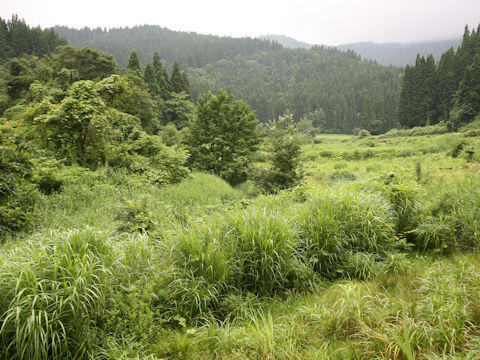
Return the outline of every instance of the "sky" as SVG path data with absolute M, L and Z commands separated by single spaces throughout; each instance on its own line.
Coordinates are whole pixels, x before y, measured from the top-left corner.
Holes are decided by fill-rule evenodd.
M 32 26 L 50 27 L 56 25 L 64 25 L 77 28 L 86 26 L 107 28 L 132 26 L 145 24 L 158 25 L 174 30 L 187 31 L 224 36 L 243 37 L 255 37 L 268 34 L 280 34 L 313 44 L 336 45 L 363 41 L 386 42 L 410 42 L 449 39 L 461 36 L 465 25 L 476 28 L 480 23 L 480 0 L 289 0 L 241 0 L 237 1 L 221 0 L 75 0 L 0 0 L 0 16 L 7 19 L 16 14 Z

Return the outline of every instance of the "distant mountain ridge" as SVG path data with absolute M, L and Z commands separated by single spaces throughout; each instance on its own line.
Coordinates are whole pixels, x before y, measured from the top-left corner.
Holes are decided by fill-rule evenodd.
M 417 54 L 427 57 L 430 53 L 438 60 L 442 53 L 452 47 L 457 48 L 463 39 L 459 38 L 435 41 L 406 43 L 399 43 L 395 42 L 387 43 L 361 42 L 339 45 L 335 47 L 341 50 L 352 50 L 364 58 L 377 61 L 379 64 L 387 66 L 391 65 L 398 66 L 414 65 Z M 299 41 L 293 38 L 283 35 L 278 35 L 271 34 L 259 36 L 260 39 L 270 40 L 278 43 L 285 47 L 296 49 L 310 49 L 313 45 L 308 43 Z
M 363 42 L 341 45 L 337 46 L 338 49 L 343 50 L 351 49 L 364 58 L 374 60 L 380 64 L 386 66 L 390 65 L 399 66 L 414 65 L 417 54 L 427 57 L 431 53 L 437 60 L 447 50 L 452 47 L 456 49 L 460 44 L 463 39 L 459 38 L 446 40 L 411 43 L 385 43 Z
M 280 35 L 268 34 L 266 35 L 262 35 L 257 38 L 259 38 L 265 40 L 269 40 L 277 42 L 283 46 L 288 48 L 297 49 L 299 48 L 304 49 L 310 49 L 313 45 L 305 42 L 299 41 L 293 38 L 284 35 Z

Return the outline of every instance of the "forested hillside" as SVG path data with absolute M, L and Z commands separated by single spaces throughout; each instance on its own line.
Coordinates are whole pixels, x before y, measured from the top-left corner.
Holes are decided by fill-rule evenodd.
M 274 41 L 279 43 L 283 46 L 289 48 L 295 49 L 300 48 L 305 49 L 309 49 L 314 45 L 304 42 L 300 41 L 290 37 L 283 35 L 268 34 L 266 35 L 262 35 L 258 37 L 261 39 Z
M 399 123 L 406 127 L 422 126 L 437 123 L 441 121 L 447 121 L 451 129 L 455 129 L 472 121 L 480 114 L 480 27 L 471 31 L 466 26 L 461 46 L 457 49 L 451 48 L 443 54 L 437 63 L 432 55 L 425 57 L 418 55 L 415 66 L 406 66 L 399 107 Z
M 244 100 L 255 110 L 260 121 L 264 122 L 290 110 L 297 121 L 305 115 L 321 109 L 326 117 L 319 125 L 324 132 L 352 132 L 364 127 L 374 133 L 384 132 L 396 126 L 398 100 L 402 78 L 402 69 L 382 66 L 362 59 L 352 51 L 345 52 L 326 47 L 315 47 L 309 50 L 283 48 L 279 43 L 256 39 L 237 39 L 173 31 L 156 26 L 139 26 L 132 28 L 103 30 L 86 28 L 79 30 L 57 27 L 56 31 L 73 45 L 90 46 L 113 54 L 120 66 L 125 66 L 132 47 L 136 50 L 143 65 L 157 50 L 167 68 L 171 68 L 174 61 L 187 70 L 194 99 L 202 92 L 224 88 Z

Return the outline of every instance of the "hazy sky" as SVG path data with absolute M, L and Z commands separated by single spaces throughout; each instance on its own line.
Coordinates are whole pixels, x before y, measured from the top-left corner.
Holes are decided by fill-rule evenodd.
M 480 0 L 282 0 L 196 0 L 74 0 L 0 0 L 0 17 L 9 18 L 13 14 L 17 14 L 32 26 L 49 27 L 55 25 L 65 25 L 78 28 L 85 26 L 94 27 L 121 27 L 145 24 L 154 24 L 174 30 L 193 31 L 200 33 L 239 37 L 246 36 L 254 37 L 266 34 L 283 34 L 309 43 L 333 45 L 363 41 L 388 42 L 403 42 L 450 38 L 460 36 L 466 23 L 476 28 L 480 22 Z

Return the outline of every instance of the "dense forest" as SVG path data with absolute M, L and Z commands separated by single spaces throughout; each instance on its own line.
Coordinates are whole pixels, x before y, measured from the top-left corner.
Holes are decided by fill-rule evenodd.
M 13 15 L 11 19 L 7 20 L 0 18 L 0 61 L 7 58 L 12 57 L 19 56 L 23 54 L 30 54 L 38 56 L 41 56 L 53 51 L 58 45 L 66 45 L 66 41 L 62 38 L 58 37 L 53 29 L 49 29 L 43 30 L 39 28 L 30 28 L 23 20 L 19 19 L 17 15 Z
M 437 123 L 441 121 L 446 121 L 452 129 L 458 129 L 458 127 L 474 120 L 480 111 L 480 27 L 476 30 L 471 31 L 466 27 L 461 45 L 455 50 L 451 48 L 443 53 L 437 64 L 432 54 L 426 58 L 418 54 L 415 66 L 406 66 L 400 101 L 398 115 L 399 124 L 405 127 L 423 126 Z
M 132 47 L 137 51 L 141 63 L 145 64 L 157 50 L 166 67 L 171 68 L 175 60 L 188 74 L 194 100 L 202 93 L 222 88 L 233 93 L 239 98 L 245 101 L 256 111 L 258 118 L 262 123 L 276 118 L 289 110 L 298 122 L 303 116 L 320 111 L 325 114 L 323 122 L 317 124 L 322 132 L 341 132 L 350 133 L 364 127 L 373 133 L 385 132 L 396 126 L 398 100 L 403 72 L 400 68 L 381 66 L 371 61 L 364 61 L 352 51 L 340 51 L 333 48 L 318 46 L 309 50 L 285 48 L 273 41 L 256 39 L 238 39 L 173 31 L 156 26 L 139 26 L 132 28 L 103 30 L 86 28 L 79 30 L 56 26 L 57 33 L 76 46 L 88 46 L 112 53 L 121 66 L 126 65 Z

